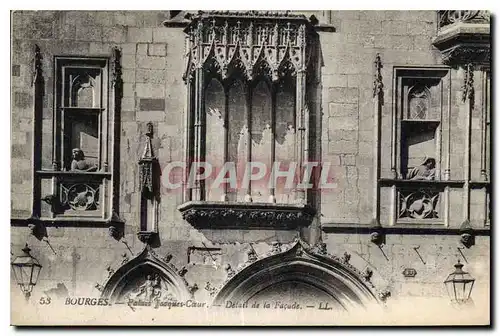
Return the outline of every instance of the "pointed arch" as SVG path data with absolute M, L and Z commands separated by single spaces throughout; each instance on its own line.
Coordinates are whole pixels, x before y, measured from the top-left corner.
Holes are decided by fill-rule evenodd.
M 129 294 L 135 291 L 149 279 L 158 281 L 158 288 L 161 289 L 162 295 L 168 294 L 168 296 L 180 300 L 186 300 L 191 297 L 187 283 L 184 278 L 177 274 L 175 266 L 157 257 L 151 247 L 148 244 L 140 254 L 120 267 L 110 276 L 105 285 L 101 295 L 103 298 L 107 298 L 112 302 L 119 302 L 125 300 Z
M 225 282 L 214 300 L 214 304 L 224 305 L 227 301 L 244 303 L 273 291 L 277 287 L 289 284 L 299 285 L 305 288 L 309 288 L 317 295 L 327 298 L 340 309 L 349 310 L 360 306 L 365 307 L 370 304 L 380 302 L 372 290 L 374 286 L 362 279 L 361 273 L 355 270 L 353 266 L 334 257 L 313 252 L 305 243 L 299 240 L 291 249 L 258 260 L 244 267 L 234 276 Z
M 229 59 L 227 63 L 227 78 L 234 77 L 235 74 L 241 75 L 251 81 L 251 67 L 248 61 L 241 51 L 241 45 L 239 40 L 236 46 Z

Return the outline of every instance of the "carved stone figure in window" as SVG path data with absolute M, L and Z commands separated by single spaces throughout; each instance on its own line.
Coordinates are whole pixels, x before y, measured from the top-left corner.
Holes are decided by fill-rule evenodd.
M 421 165 L 418 166 L 413 168 L 408 172 L 407 179 L 414 180 L 434 180 L 435 178 L 435 168 L 436 162 L 434 158 L 425 158 Z
M 85 156 L 83 151 L 79 148 L 73 148 L 72 153 L 73 159 L 71 165 L 71 171 L 89 172 L 93 172 L 97 170 L 97 166 L 89 164 L 85 159 Z

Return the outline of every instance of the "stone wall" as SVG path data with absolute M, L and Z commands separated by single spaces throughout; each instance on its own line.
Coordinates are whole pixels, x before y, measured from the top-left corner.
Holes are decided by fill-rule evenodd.
M 41 155 L 43 168 L 51 167 L 53 99 L 53 56 L 58 55 L 111 56 L 113 46 L 121 47 L 124 85 L 120 130 L 120 203 L 119 215 L 125 222 L 125 237 L 120 242 L 108 236 L 108 229 L 100 227 L 47 227 L 47 238 L 39 240 L 30 235 L 27 227 L 12 227 L 12 251 L 15 256 L 27 241 L 43 266 L 36 296 L 62 281 L 72 294 L 85 293 L 99 294 L 94 284 L 104 282 L 108 275 L 107 268 L 117 269 L 124 257 L 131 258 L 142 250 L 144 245 L 135 237 L 138 226 L 138 179 L 139 139 L 144 133 L 147 122 L 153 121 L 160 165 L 183 160 L 186 91 L 182 78 L 184 63 L 184 34 L 181 28 L 165 28 L 162 23 L 168 16 L 166 12 L 37 12 L 17 11 L 12 14 L 12 181 L 12 218 L 28 218 L 31 210 L 33 89 L 31 85 L 33 48 L 35 43 L 39 45 L 43 56 L 43 71 L 46 83 L 42 125 L 42 152 L 34 155 Z M 393 93 L 392 78 L 394 65 L 417 66 L 440 65 L 440 53 L 430 45 L 436 31 L 436 17 L 434 11 L 331 11 L 331 22 L 336 32 L 319 32 L 322 54 L 320 116 L 321 134 L 321 160 L 331 162 L 337 188 L 322 192 L 319 219 L 321 223 L 368 224 L 372 220 L 373 166 L 373 83 L 375 54 L 380 53 L 383 63 L 382 74 L 385 86 L 385 99 L 382 112 L 385 117 L 391 114 Z M 436 235 L 431 232 L 420 235 L 390 234 L 381 250 L 369 241 L 369 234 L 363 233 L 322 232 L 330 253 L 341 255 L 347 251 L 365 260 L 385 279 L 395 296 L 445 296 L 442 281 L 452 270 L 457 257 L 463 258 L 457 249 L 459 236 L 455 233 Z M 246 260 L 246 252 L 251 242 L 258 254 L 267 254 L 273 241 L 290 242 L 298 235 L 296 231 L 268 230 L 197 230 L 183 220 L 177 208 L 183 201 L 181 191 L 161 194 L 159 229 L 161 246 L 156 249 L 159 255 L 174 254 L 172 261 L 179 269 L 186 265 L 188 270 L 185 277 L 189 283 L 197 283 L 201 288 L 207 280 L 218 286 L 226 276 L 222 267 L 188 264 L 188 247 L 220 248 L 221 265 L 230 264 L 235 268 Z M 464 145 L 461 100 L 462 71 L 452 69 L 451 74 L 453 111 L 451 123 L 453 127 L 451 169 L 453 179 L 461 179 Z M 462 251 L 467 259 L 466 269 L 477 278 L 477 286 L 484 289 L 489 287 L 489 236 L 477 237 L 475 246 Z M 477 108 L 473 115 L 472 153 L 477 152 L 480 99 L 476 99 Z M 402 272 L 405 267 L 415 268 L 417 275 L 413 278 L 404 278 Z M 387 156 L 382 156 L 382 176 L 388 175 Z M 390 138 L 383 132 L 381 147 L 388 149 Z M 202 288 L 195 294 L 201 298 L 207 295 Z M 472 176 L 478 176 L 478 167 L 474 164 Z M 420 246 L 421 259 L 415 251 L 415 246 Z M 325 13 L 316 13 L 323 21 Z M 383 123 L 382 131 L 391 126 Z M 478 159 L 473 153 L 472 162 Z

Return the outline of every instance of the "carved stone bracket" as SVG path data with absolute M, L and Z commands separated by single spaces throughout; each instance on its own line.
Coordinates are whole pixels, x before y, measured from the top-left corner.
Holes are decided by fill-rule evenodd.
M 370 241 L 379 247 L 385 244 L 385 232 L 382 226 L 379 221 L 375 220 L 373 222 L 372 220 L 372 225 L 370 231 Z
M 467 248 L 469 248 L 475 244 L 475 233 L 473 228 L 468 220 L 467 220 L 462 223 L 459 233 L 460 235 L 460 243 L 464 245 Z
M 490 64 L 490 59 L 491 55 L 490 48 L 490 14 L 486 11 L 439 11 L 439 19 L 440 27 L 436 37 L 432 44 L 441 51 L 444 64 L 453 66 L 471 63 L 478 64 Z
M 204 228 L 250 228 L 255 227 L 284 228 L 291 229 L 309 225 L 314 217 L 314 211 L 311 207 L 301 204 L 294 205 L 269 203 L 243 203 L 190 201 L 181 205 L 177 208 L 182 214 L 183 218 L 195 227 Z
M 157 239 L 158 235 L 158 233 L 157 232 L 145 231 L 138 231 L 137 234 L 138 239 L 145 244 L 150 244 Z

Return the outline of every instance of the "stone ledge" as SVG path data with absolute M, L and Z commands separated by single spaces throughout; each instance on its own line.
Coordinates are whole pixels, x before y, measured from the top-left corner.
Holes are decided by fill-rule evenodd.
M 205 201 L 189 201 L 179 206 L 178 209 L 181 213 L 183 218 L 192 225 L 197 228 L 212 229 L 248 229 L 252 228 L 269 229 L 294 229 L 298 227 L 307 226 L 311 223 L 315 213 L 314 209 L 307 205 L 299 204 L 263 203 L 249 203 Z
M 394 185 L 397 186 L 415 187 L 420 186 L 439 188 L 442 188 L 447 186 L 454 187 L 462 187 L 466 181 L 460 180 L 416 180 L 400 179 L 380 178 L 379 181 L 380 185 L 385 187 Z
M 418 234 L 441 235 L 453 235 L 461 233 L 461 227 L 445 227 L 444 225 L 428 224 L 416 224 L 399 224 L 392 226 L 381 226 L 385 234 Z M 322 231 L 329 233 L 345 233 L 368 234 L 372 233 L 374 230 L 373 224 L 357 224 L 335 223 L 322 223 L 321 226 Z M 474 227 L 473 229 L 475 234 L 478 235 L 488 236 L 492 233 L 490 227 Z

